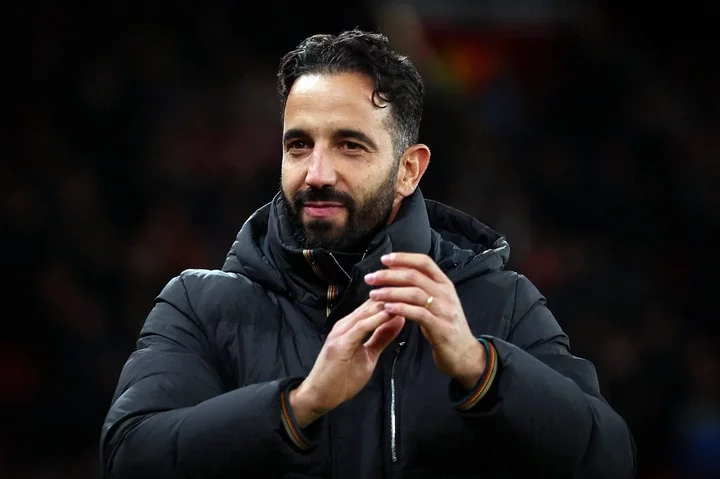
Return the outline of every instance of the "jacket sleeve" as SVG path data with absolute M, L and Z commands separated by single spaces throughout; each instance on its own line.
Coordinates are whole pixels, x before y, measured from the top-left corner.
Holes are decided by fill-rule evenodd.
M 123 368 L 112 404 L 102 429 L 100 447 L 104 478 L 210 478 L 257 474 L 264 477 L 280 474 L 291 465 L 300 468 L 310 455 L 297 450 L 290 442 L 281 422 L 281 392 L 292 382 L 293 378 L 250 385 L 228 391 L 214 365 L 213 352 L 207 330 L 195 315 L 181 275 L 169 283 L 159 296 L 142 329 L 136 350 L 130 357 Z
M 518 275 L 514 312 L 507 342 L 496 338 L 488 338 L 497 360 L 497 370 L 487 394 L 469 410 L 459 412 L 479 435 L 494 435 L 491 441 L 499 465 L 514 477 L 537 477 L 593 479 L 597 478 L 618 479 L 632 478 L 635 474 L 635 445 L 626 423 L 601 396 L 595 368 L 589 361 L 573 356 L 569 351 L 569 340 L 545 304 L 545 300 L 527 278 Z M 453 400 L 457 405 L 464 401 L 456 395 Z M 455 383 L 450 391 L 458 391 Z

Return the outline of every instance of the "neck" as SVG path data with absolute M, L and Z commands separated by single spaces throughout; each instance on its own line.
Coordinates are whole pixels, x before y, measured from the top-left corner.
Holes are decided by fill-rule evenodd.
M 393 201 L 393 206 L 390 214 L 387 223 L 388 227 L 392 222 L 394 222 L 399 212 L 405 198 L 401 195 L 397 194 Z

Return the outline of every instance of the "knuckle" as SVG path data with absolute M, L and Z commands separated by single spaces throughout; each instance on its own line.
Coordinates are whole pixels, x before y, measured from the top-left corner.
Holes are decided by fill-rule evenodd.
M 337 354 L 341 351 L 341 347 L 339 343 L 336 341 L 327 341 L 325 344 L 325 349 L 328 356 L 333 356 Z
M 353 313 L 353 319 L 356 321 L 374 310 L 377 306 L 377 302 L 371 300 L 366 303 L 360 308 Z
M 406 315 L 408 312 L 408 307 L 409 306 L 404 303 L 400 302 L 394 304 L 394 308 L 393 312 L 400 315 Z
M 372 329 L 373 322 L 372 317 L 363 320 L 357 323 L 353 328 L 353 332 L 355 333 L 360 332 L 364 332 L 368 330 Z
M 365 320 L 361 321 L 360 321 L 353 326 L 348 332 L 348 335 L 351 336 L 360 331 L 364 329 L 364 324 Z

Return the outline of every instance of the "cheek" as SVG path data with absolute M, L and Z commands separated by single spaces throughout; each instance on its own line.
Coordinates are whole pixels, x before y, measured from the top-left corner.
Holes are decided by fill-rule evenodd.
M 281 186 L 286 195 L 291 196 L 299 190 L 304 183 L 305 176 L 303 172 L 298 168 L 290 166 L 284 161 L 281 170 Z
M 396 184 L 392 180 L 390 175 L 393 172 L 387 171 L 378 172 L 374 171 L 359 177 L 353 184 L 353 195 L 358 204 L 362 204 L 375 198 L 381 196 L 388 194 L 388 189 L 392 189 L 393 194 L 396 188 Z
M 383 174 L 380 170 L 380 166 L 370 161 L 356 160 L 358 161 L 349 161 L 342 164 L 342 169 L 337 169 L 339 175 L 343 180 L 347 187 L 359 195 L 362 195 L 374 190 Z
M 370 178 L 361 177 L 353 178 L 351 182 L 350 181 L 346 182 L 348 192 L 351 195 L 357 206 L 364 204 L 372 194 L 373 190 L 372 184 Z

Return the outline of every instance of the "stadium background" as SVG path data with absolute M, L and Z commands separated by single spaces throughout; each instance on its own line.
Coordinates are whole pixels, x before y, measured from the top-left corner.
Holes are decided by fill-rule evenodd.
M 219 268 L 241 222 L 278 190 L 281 127 L 273 77 L 281 55 L 310 34 L 356 27 L 380 29 L 421 69 L 429 92 L 421 140 L 432 146 L 433 160 L 421 187 L 426 195 L 472 214 L 508 236 L 512 247 L 511 266 L 528 275 L 548 297 L 549 305 L 571 337 L 574 352 L 596 363 L 604 394 L 629 423 L 639 445 L 639 478 L 709 477 L 720 470 L 720 370 L 716 300 L 720 206 L 720 82 L 710 34 L 719 17 L 718 3 L 673 5 L 654 2 L 568 2 L 547 0 L 487 1 L 410 1 L 399 7 L 380 1 L 351 2 L 262 0 L 250 6 L 219 1 L 184 7 L 168 2 L 28 2 L 4 7 L 6 104 L 11 116 L 0 171 L 0 246 L 2 253 L 2 330 L 0 336 L 0 478 L 85 479 L 99 477 L 97 446 L 100 428 L 119 372 L 154 298 L 168 279 L 189 267 Z

